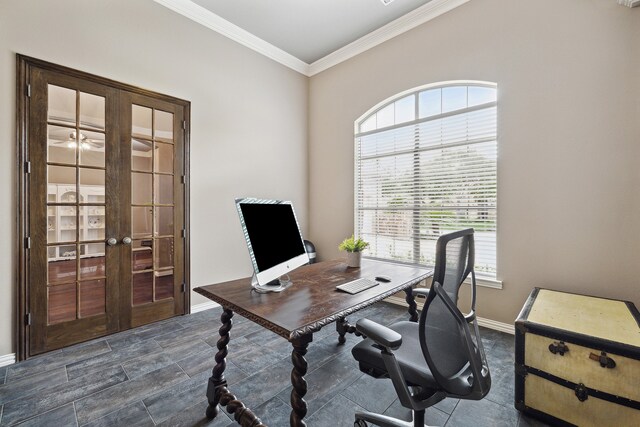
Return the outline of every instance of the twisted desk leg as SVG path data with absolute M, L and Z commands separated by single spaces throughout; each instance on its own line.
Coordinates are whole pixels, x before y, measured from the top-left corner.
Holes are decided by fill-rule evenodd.
M 417 309 L 417 305 L 415 301 L 415 296 L 414 296 L 412 291 L 412 287 L 410 287 L 405 289 L 406 296 L 405 300 L 409 306 L 408 311 L 410 315 L 410 321 L 414 322 L 418 322 L 419 317 Z
M 307 425 L 303 420 L 307 412 L 307 404 L 304 398 L 307 392 L 307 384 L 304 375 L 306 374 L 308 365 L 304 356 L 307 352 L 308 345 L 312 340 L 312 334 L 307 334 L 291 340 L 293 346 L 292 359 L 293 369 L 291 375 L 291 380 L 293 387 L 291 394 L 291 401 L 292 411 L 290 417 L 290 427 L 303 427 Z
M 219 413 L 218 405 L 222 392 L 222 387 L 226 388 L 227 384 L 224 375 L 224 371 L 226 367 L 226 357 L 228 353 L 228 345 L 230 338 L 230 331 L 232 327 L 232 323 L 233 311 L 224 308 L 221 318 L 222 325 L 219 330 L 220 337 L 217 343 L 218 351 L 215 356 L 216 365 L 212 370 L 212 375 L 209 380 L 207 391 L 207 397 L 209 405 L 206 411 L 206 415 L 208 419 L 214 419 Z
M 212 375 L 209 381 L 207 391 L 207 397 L 209 405 L 206 411 L 206 415 L 208 419 L 213 419 L 218 415 L 219 411 L 218 404 L 226 408 L 229 413 L 233 415 L 237 423 L 244 427 L 266 427 L 259 418 L 227 389 L 227 383 L 224 376 L 224 371 L 226 367 L 226 357 L 228 353 L 228 345 L 230 338 L 229 332 L 232 326 L 233 311 L 225 308 L 221 316 L 222 325 L 219 330 L 220 338 L 217 343 L 218 351 L 215 356 L 216 364 L 212 371 Z

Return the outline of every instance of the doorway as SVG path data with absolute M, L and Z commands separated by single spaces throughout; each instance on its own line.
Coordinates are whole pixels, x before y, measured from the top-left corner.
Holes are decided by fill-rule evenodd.
M 19 227 L 18 351 L 19 360 L 84 341 L 186 313 L 189 306 L 188 148 L 189 102 L 145 90 L 24 56 L 18 55 L 18 89 Z

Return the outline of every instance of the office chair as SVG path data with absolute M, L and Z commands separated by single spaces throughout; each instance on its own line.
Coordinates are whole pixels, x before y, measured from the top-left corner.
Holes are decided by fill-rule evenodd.
M 474 247 L 473 228 L 440 236 L 436 244 L 436 259 L 431 289 L 415 289 L 413 294 L 424 295 L 426 299 L 418 323 L 405 321 L 386 327 L 367 319 L 359 319 L 355 328 L 367 338 L 352 348 L 353 357 L 359 362 L 360 370 L 376 378 L 391 378 L 401 405 L 412 410 L 413 422 L 407 422 L 379 414 L 356 412 L 354 427 L 367 427 L 367 421 L 382 427 L 423 427 L 425 409 L 448 397 L 463 399 L 480 400 L 489 392 L 491 380 L 475 314 L 476 286 L 474 267 Z M 459 287 L 471 273 L 472 299 L 470 314 L 463 315 L 457 307 Z

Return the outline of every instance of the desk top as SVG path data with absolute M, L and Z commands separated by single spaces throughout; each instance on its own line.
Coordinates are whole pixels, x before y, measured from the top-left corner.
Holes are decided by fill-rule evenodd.
M 251 278 L 246 278 L 194 288 L 196 292 L 288 339 L 293 339 L 305 334 L 314 332 L 326 325 L 416 284 L 432 275 L 432 270 L 423 267 L 403 265 L 387 262 L 362 259 L 361 268 L 349 268 L 343 260 L 328 261 L 302 266 L 289 274 L 293 283 L 291 287 L 280 293 L 260 293 L 252 291 Z M 379 275 L 384 275 L 393 279 L 388 283 L 383 283 L 353 295 L 334 289 L 338 285 L 362 277 L 373 278 Z

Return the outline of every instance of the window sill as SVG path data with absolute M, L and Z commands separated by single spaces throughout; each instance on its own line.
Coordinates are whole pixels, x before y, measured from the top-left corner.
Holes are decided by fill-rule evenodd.
M 476 282 L 477 286 L 501 290 L 503 287 L 503 282 L 500 280 L 480 276 L 476 274 Z M 415 266 L 416 264 L 405 262 L 398 261 L 394 260 L 390 260 L 367 256 L 363 256 L 363 258 L 378 261 L 393 263 L 403 265 Z M 467 284 L 471 283 L 470 275 L 463 283 Z
M 495 289 L 499 289 L 499 290 L 503 289 L 503 282 L 499 280 L 484 277 L 480 277 L 476 276 L 476 282 L 477 286 L 481 287 L 485 287 Z M 469 284 L 471 283 L 471 279 L 469 276 L 464 283 Z

